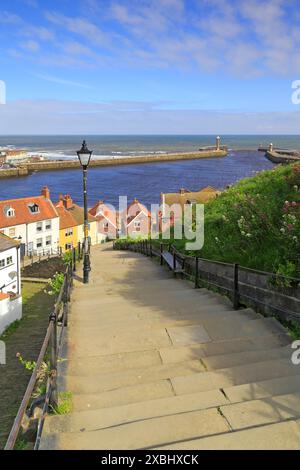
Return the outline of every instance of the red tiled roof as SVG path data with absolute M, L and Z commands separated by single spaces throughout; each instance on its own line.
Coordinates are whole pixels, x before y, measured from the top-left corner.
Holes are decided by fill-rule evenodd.
M 56 211 L 58 212 L 59 218 L 59 226 L 60 230 L 77 226 L 79 224 L 78 223 L 70 212 L 62 205 L 63 206 L 56 206 Z
M 16 225 L 32 223 L 39 221 L 51 219 L 58 217 L 58 215 L 54 206 L 51 201 L 43 196 L 35 196 L 23 198 L 0 201 L 0 228 L 10 227 Z M 37 204 L 39 208 L 39 212 L 34 213 L 30 212 L 29 207 L 30 204 Z M 6 215 L 6 208 L 13 208 L 15 213 L 14 216 L 8 217 Z
M 10 297 L 10 296 L 9 294 L 0 292 L 0 301 L 4 300 Z

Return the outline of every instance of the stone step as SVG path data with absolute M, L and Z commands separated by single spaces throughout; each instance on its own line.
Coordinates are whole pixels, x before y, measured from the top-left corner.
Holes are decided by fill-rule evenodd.
M 188 441 L 177 441 L 176 443 L 163 446 L 157 446 L 156 449 L 163 450 L 252 450 L 300 450 L 300 424 L 299 420 L 293 420 L 244 430 L 225 433 L 205 438 L 195 439 Z
M 206 357 L 201 360 L 205 365 L 207 370 L 214 370 L 252 363 L 283 358 L 290 358 L 292 350 L 288 345 L 288 347 L 263 350 L 245 351 L 236 353 L 213 356 Z
M 229 429 L 226 421 L 217 410 L 215 407 L 211 409 L 203 410 L 155 418 L 153 418 L 89 432 L 49 434 L 44 435 L 41 445 L 41 449 L 62 449 L 67 450 L 72 449 L 76 450 L 103 449 L 111 450 L 118 449 L 120 450 L 141 449 L 158 446 L 181 440 L 186 440 L 201 436 L 207 436 L 227 432 Z
M 138 315 L 121 317 L 114 318 L 111 314 L 104 317 L 101 311 L 101 326 L 98 321 L 94 326 L 94 321 L 91 325 L 89 318 L 83 325 L 82 319 L 75 316 L 70 317 L 70 325 L 73 334 L 80 332 L 83 336 L 90 335 L 90 337 L 102 335 L 114 335 L 116 330 L 116 321 L 119 330 L 126 331 L 153 329 L 164 327 L 198 325 L 207 322 L 215 321 L 220 324 L 228 320 L 239 324 L 248 322 L 250 320 L 263 318 L 251 309 L 247 309 L 238 312 L 234 311 L 213 310 L 210 312 L 188 312 L 184 314 L 173 315 L 169 316 L 162 312 L 151 314 L 151 310 L 144 309 L 140 309 Z
M 300 374 L 296 376 L 290 376 L 227 388 L 222 391 L 218 389 L 190 394 L 139 402 L 126 405 L 96 409 L 87 407 L 88 411 L 73 412 L 71 415 L 47 417 L 45 428 L 46 432 L 78 432 L 83 428 L 87 431 L 104 428 L 124 423 L 155 417 L 215 407 L 221 407 L 221 411 L 233 429 L 258 425 L 298 416 L 300 405 Z
M 141 368 L 146 368 L 162 364 L 161 358 L 159 352 L 155 350 L 151 350 L 147 351 L 143 351 L 123 353 L 101 356 L 78 357 L 76 361 L 65 359 L 60 359 L 58 363 L 58 374 L 63 375 L 65 374 L 87 376 L 95 374 L 122 372 L 126 370 Z
M 70 415 L 54 416 L 48 416 L 45 422 L 44 428 L 44 432 L 48 433 L 65 432 L 78 432 L 83 429 L 86 431 L 92 431 L 98 429 L 102 429 L 126 423 L 138 421 L 158 417 L 194 411 L 216 407 L 229 403 L 222 392 L 218 390 L 190 395 L 186 396 L 175 396 L 126 405 L 78 412 L 74 412 Z
M 223 321 L 205 320 L 202 323 L 205 329 L 212 340 L 225 340 L 230 338 L 259 337 L 271 334 L 282 334 L 286 333 L 286 329 L 274 318 L 262 318 L 251 321 L 242 323 L 242 320 L 236 321 L 228 319 Z M 242 312 L 241 314 L 241 318 L 242 319 Z
M 206 357 L 227 355 L 247 351 L 257 351 L 278 348 L 291 345 L 291 339 L 287 334 L 271 335 L 261 336 L 263 337 L 238 338 L 216 341 L 188 346 L 176 347 L 170 346 L 159 350 L 163 363 L 169 363 L 182 362 Z
M 74 407 L 74 410 L 79 411 L 104 408 L 109 408 L 113 407 L 163 398 L 167 397 L 174 396 L 174 392 L 170 380 L 160 380 L 162 381 L 148 383 L 125 387 L 110 391 L 97 394 L 96 393 L 88 394 L 72 394 L 72 399 Z
M 170 338 L 166 329 L 161 328 L 159 329 L 146 329 L 139 331 L 138 336 L 134 330 L 134 332 L 130 331 L 123 331 L 117 329 L 115 335 L 103 337 L 102 335 L 97 335 L 90 339 L 88 335 L 84 336 L 80 334 L 80 342 L 72 340 L 72 333 L 70 332 L 65 336 L 62 351 L 62 356 L 65 357 L 72 356 L 73 361 L 76 356 L 83 357 L 109 355 L 137 351 L 155 350 L 172 345 Z
M 66 375 L 58 377 L 58 385 L 59 389 L 64 389 L 73 393 L 82 394 L 100 393 L 125 387 L 135 385 L 155 382 L 166 379 L 179 376 L 193 374 L 205 371 L 205 368 L 198 359 L 191 362 L 162 365 L 157 365 L 146 368 L 145 367 L 109 373 L 85 375 L 81 376 L 77 375 Z
M 257 382 L 253 382 L 249 384 L 245 384 L 224 388 L 224 393 L 231 403 L 242 402 L 280 395 L 294 393 L 300 391 L 300 369 L 297 375 L 292 375 L 265 380 Z
M 206 391 L 221 388 L 222 389 L 236 385 L 240 385 L 269 379 L 293 375 L 298 375 L 299 371 L 297 367 L 292 364 L 288 357 L 283 359 L 273 360 L 262 362 L 257 362 L 253 364 L 246 364 L 214 371 L 172 378 L 171 379 L 172 384 L 177 395 L 194 393 L 202 391 Z
M 236 404 L 221 406 L 220 410 L 227 420 L 230 426 L 233 430 L 237 430 L 250 427 L 263 425 L 300 417 L 300 390 L 299 392 L 269 397 Z

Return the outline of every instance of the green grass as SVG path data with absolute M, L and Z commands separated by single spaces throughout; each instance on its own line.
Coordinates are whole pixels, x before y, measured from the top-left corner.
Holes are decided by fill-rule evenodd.
M 28 442 L 27 442 L 21 438 L 19 437 L 18 437 L 15 444 L 14 449 L 15 450 L 27 450 L 28 446 Z
M 10 324 L 2 334 L 0 337 L 0 340 L 4 341 L 8 339 L 19 327 L 21 323 L 21 320 L 16 320 L 16 321 Z
M 58 398 L 58 402 L 57 406 L 53 408 L 53 414 L 59 415 L 63 415 L 71 413 L 73 408 L 72 393 L 70 392 L 60 392 Z

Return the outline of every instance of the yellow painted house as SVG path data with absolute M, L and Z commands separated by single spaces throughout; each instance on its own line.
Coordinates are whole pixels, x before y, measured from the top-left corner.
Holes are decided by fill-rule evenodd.
M 56 209 L 59 215 L 60 221 L 59 242 L 63 252 L 65 252 L 77 246 L 79 242 L 83 244 L 84 238 L 84 209 L 73 202 L 73 201 L 70 195 L 61 195 L 56 205 Z M 90 214 L 88 214 L 89 234 L 91 245 L 98 243 L 97 219 Z
M 61 200 L 56 207 L 57 212 L 59 216 L 59 244 L 61 248 L 63 253 L 77 246 L 79 241 L 78 236 L 78 224 L 72 215 L 65 207 Z

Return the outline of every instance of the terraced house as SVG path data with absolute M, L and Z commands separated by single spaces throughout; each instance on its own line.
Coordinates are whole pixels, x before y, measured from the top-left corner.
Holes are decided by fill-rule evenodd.
M 41 195 L 9 200 L 0 201 L 0 232 L 15 240 L 20 242 L 22 254 L 56 253 L 59 249 L 59 217 L 55 208 L 50 199 L 50 193 L 48 187 L 42 189 Z
M 20 243 L 0 233 L 0 335 L 8 325 L 15 321 L 20 319 L 22 315 L 21 279 L 20 272 Z
M 78 237 L 78 224 L 70 211 L 68 211 L 62 199 L 56 205 L 56 209 L 59 216 L 59 244 L 62 251 L 64 253 L 70 250 L 78 245 L 79 238 Z
M 58 209 L 60 217 L 60 245 L 62 250 L 66 251 L 76 245 L 84 241 L 84 209 L 75 203 L 70 195 L 60 195 L 59 200 L 56 204 L 56 209 Z M 99 240 L 97 229 L 97 219 L 89 213 L 88 215 L 89 233 L 89 237 L 91 245 L 98 244 Z

